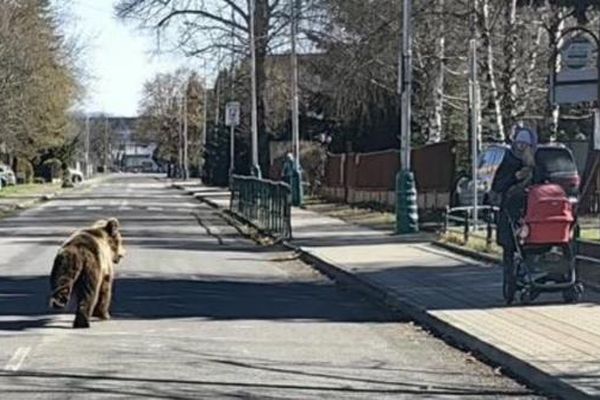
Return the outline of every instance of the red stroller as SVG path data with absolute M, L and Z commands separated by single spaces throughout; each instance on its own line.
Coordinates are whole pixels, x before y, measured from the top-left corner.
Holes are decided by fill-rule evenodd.
M 528 304 L 543 292 L 562 292 L 565 302 L 577 302 L 582 298 L 584 287 L 577 279 L 575 253 L 575 235 L 576 219 L 573 205 L 561 185 L 544 183 L 528 188 L 526 208 L 523 219 L 511 222 L 515 251 L 512 265 L 504 268 L 504 276 L 503 293 L 508 305 L 514 301 L 515 294 L 519 291 L 521 303 Z

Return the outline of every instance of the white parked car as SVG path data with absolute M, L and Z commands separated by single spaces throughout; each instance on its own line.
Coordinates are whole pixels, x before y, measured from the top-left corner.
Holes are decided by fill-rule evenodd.
M 84 179 L 83 174 L 81 171 L 73 169 L 69 169 L 69 175 L 72 182 L 76 184 L 81 183 L 82 183 Z
M 5 164 L 0 164 L 0 180 L 1 186 L 5 186 L 16 185 L 16 176 L 12 168 Z
M 65 177 L 63 177 L 63 187 L 72 187 L 79 184 L 83 182 L 84 178 L 82 172 L 78 170 L 69 168 Z

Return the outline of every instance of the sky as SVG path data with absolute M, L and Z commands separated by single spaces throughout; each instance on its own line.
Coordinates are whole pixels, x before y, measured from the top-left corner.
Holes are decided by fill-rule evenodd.
M 70 0 L 71 7 L 67 19 L 66 29 L 70 34 L 79 35 L 85 47 L 85 65 L 91 77 L 86 83 L 87 97 L 80 108 L 88 112 L 104 112 L 116 116 L 136 116 L 143 83 L 159 72 L 173 71 L 186 62 L 182 57 L 171 54 L 156 54 L 157 42 L 152 32 L 138 30 L 133 23 L 120 21 L 114 15 L 113 0 Z M 55 2 L 64 4 L 64 0 L 54 0 Z

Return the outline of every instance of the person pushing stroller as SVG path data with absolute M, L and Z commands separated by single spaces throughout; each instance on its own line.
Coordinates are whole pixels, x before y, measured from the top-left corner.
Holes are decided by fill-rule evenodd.
M 565 302 L 574 302 L 579 300 L 583 293 L 583 287 L 577 278 L 574 248 L 574 234 L 576 226 L 575 210 L 562 185 L 536 175 L 536 152 L 538 143 L 537 136 L 533 131 L 519 127 L 514 136 L 510 151 L 507 152 L 495 175 L 491 189 L 493 198 L 500 198 L 500 210 L 497 223 L 497 243 L 503 248 L 503 294 L 507 304 L 512 303 L 516 292 L 520 293 L 521 303 L 528 303 L 537 297 L 542 292 L 562 292 Z
M 511 147 L 503 159 L 494 177 L 491 189 L 495 197 L 500 197 L 500 210 L 497 227 L 497 242 L 503 249 L 503 265 L 512 265 L 512 259 L 514 251 L 514 242 L 512 234 L 511 222 L 519 218 L 525 206 L 526 196 L 526 190 L 533 182 L 535 163 L 535 153 L 538 142 L 537 135 L 531 130 L 520 127 L 514 135 Z

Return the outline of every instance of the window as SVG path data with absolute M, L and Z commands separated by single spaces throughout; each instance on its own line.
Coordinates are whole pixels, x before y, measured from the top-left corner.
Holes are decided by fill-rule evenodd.
M 577 168 L 572 156 L 568 150 L 559 148 L 552 149 L 550 148 L 544 148 L 537 151 L 536 156 L 536 164 L 545 174 L 562 173 L 577 173 Z

